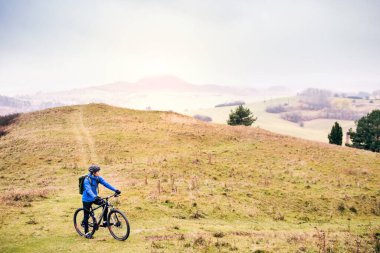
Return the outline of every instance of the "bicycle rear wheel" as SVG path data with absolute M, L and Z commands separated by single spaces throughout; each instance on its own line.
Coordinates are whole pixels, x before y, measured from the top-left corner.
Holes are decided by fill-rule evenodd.
M 84 220 L 84 209 L 82 208 L 78 208 L 74 214 L 74 226 L 77 232 L 80 236 L 84 236 L 85 235 Z M 96 229 L 96 220 L 94 216 L 90 213 L 90 215 L 88 221 L 88 232 L 92 235 L 95 233 Z
M 109 230 L 112 236 L 117 240 L 122 241 L 126 240 L 129 236 L 130 232 L 130 226 L 127 218 L 124 213 L 118 210 L 112 210 L 108 215 L 107 223 L 108 227 Z

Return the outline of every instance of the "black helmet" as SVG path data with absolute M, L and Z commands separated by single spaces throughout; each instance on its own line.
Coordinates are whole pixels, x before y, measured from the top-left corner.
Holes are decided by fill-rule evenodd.
M 96 165 L 91 165 L 88 170 L 89 170 L 90 173 L 93 174 L 99 171 L 100 171 L 100 167 Z

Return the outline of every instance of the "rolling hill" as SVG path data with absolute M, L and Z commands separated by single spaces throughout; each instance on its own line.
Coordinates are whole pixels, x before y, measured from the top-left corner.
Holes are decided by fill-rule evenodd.
M 21 115 L 14 123 L 7 127 L 8 134 L 0 138 L 0 198 L 2 202 L 0 209 L 0 252 L 77 252 L 87 250 L 96 252 L 316 252 L 329 249 L 333 252 L 344 252 L 357 250 L 370 252 L 376 245 L 375 235 L 380 229 L 380 154 L 299 139 L 269 132 L 258 128 L 240 127 L 206 123 L 172 112 L 130 110 L 101 104 L 90 104 L 55 108 Z M 91 163 L 100 164 L 104 178 L 123 192 L 116 205 L 126 213 L 130 220 L 132 231 L 130 238 L 125 242 L 115 241 L 105 229 L 96 232 L 94 241 L 77 236 L 72 223 L 73 212 L 81 205 L 81 197 L 78 193 L 77 180 Z M 101 187 L 100 196 L 110 193 Z
M 41 92 L 34 94 L 21 96 L 18 98 L 27 101 L 33 105 L 39 105 L 40 109 L 44 109 L 51 105 L 50 107 L 69 105 L 93 103 L 104 103 L 116 106 L 138 109 L 169 110 L 179 112 L 187 110 L 213 106 L 217 104 L 239 100 L 250 101 L 256 101 L 264 99 L 268 97 L 279 97 L 287 95 L 294 94 L 294 92 L 284 87 L 279 86 L 262 89 L 257 89 L 246 87 L 227 86 L 216 84 L 194 84 L 171 75 L 160 75 L 143 78 L 134 82 L 126 82 L 122 81 L 96 86 L 53 92 Z M 17 112 L 22 112 L 35 110 L 36 106 L 29 108 L 22 108 Z
M 304 139 L 328 143 L 327 135 L 329 134 L 333 125 L 337 121 L 342 126 L 344 134 L 351 128 L 355 129 L 355 122 L 351 120 L 321 119 L 316 119 L 304 122 L 302 128 L 298 123 L 294 123 L 283 119 L 277 114 L 265 112 L 268 105 L 276 105 L 280 103 L 286 103 L 291 104 L 295 103 L 296 97 L 289 97 L 287 98 L 279 98 L 247 104 L 244 106 L 249 108 L 257 119 L 257 121 L 252 125 L 275 133 L 282 134 Z M 198 114 L 211 117 L 214 123 L 226 124 L 230 111 L 237 106 L 228 106 L 230 107 L 208 108 L 195 110 L 184 113 L 190 116 Z M 343 137 L 343 143 L 345 140 L 345 134 Z

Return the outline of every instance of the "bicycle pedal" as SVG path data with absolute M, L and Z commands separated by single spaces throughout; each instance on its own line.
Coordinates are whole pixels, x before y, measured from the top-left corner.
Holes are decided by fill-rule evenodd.
M 88 233 L 84 235 L 85 238 L 90 239 L 94 239 L 93 235 L 89 233 Z

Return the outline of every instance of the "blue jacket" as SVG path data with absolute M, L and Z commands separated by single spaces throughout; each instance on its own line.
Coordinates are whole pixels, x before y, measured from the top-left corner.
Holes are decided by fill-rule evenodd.
M 91 179 L 91 184 L 88 177 L 85 178 L 84 183 L 84 189 L 82 197 L 82 201 L 87 202 L 93 202 L 98 194 L 97 187 L 98 189 L 98 182 L 103 185 L 107 188 L 113 191 L 116 191 L 116 188 L 115 188 L 104 180 L 103 178 L 99 176 L 99 177 L 94 176 L 89 173 L 88 175 Z

